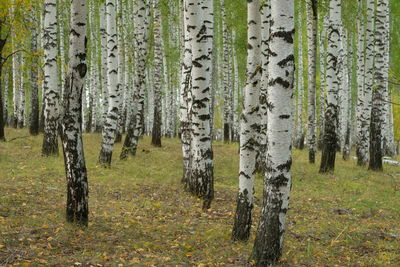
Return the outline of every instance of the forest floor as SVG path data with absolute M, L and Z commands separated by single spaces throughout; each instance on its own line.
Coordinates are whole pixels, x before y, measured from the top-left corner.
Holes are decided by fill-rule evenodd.
M 215 199 L 210 210 L 203 212 L 200 201 L 184 192 L 180 183 L 182 168 L 180 141 L 176 139 L 163 139 L 163 148 L 152 148 L 148 136 L 141 140 L 137 156 L 126 161 L 118 160 L 122 144 L 116 144 L 112 167 L 108 169 L 97 166 L 97 160 L 101 137 L 98 133 L 84 135 L 85 152 L 90 186 L 90 227 L 82 229 L 64 222 L 66 184 L 61 149 L 59 157 L 41 158 L 42 136 L 29 137 L 27 130 L 17 130 L 6 128 L 8 140 L 17 137 L 24 137 L 0 144 L 0 266 L 11 264 L 23 266 L 53 265 L 114 266 L 246 266 L 253 242 L 262 200 L 262 178 L 257 176 L 256 193 L 256 206 L 251 239 L 248 243 L 233 243 L 230 238 L 235 204 L 239 156 L 237 144 L 215 143 Z M 318 163 L 314 166 L 307 163 L 307 151 L 293 151 L 293 185 L 282 261 L 282 266 L 400 266 L 400 167 L 386 166 L 384 173 L 375 173 L 356 166 L 354 158 L 346 163 L 339 157 L 334 175 L 322 175 L 318 173 Z

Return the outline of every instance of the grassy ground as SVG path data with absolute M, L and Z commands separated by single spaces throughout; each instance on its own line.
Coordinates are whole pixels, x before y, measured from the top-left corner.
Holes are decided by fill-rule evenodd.
M 62 158 L 44 158 L 40 156 L 42 137 L 27 137 L 0 144 L 0 265 L 13 264 L 25 266 L 50 265 L 82 265 L 107 266 L 121 264 L 125 266 L 245 266 L 253 243 L 261 203 L 262 179 L 258 176 L 256 188 L 257 199 L 252 239 L 247 244 L 233 243 L 230 238 L 237 184 L 238 162 L 237 145 L 214 144 L 215 162 L 216 199 L 208 212 L 201 211 L 201 201 L 186 194 L 181 187 L 180 180 L 182 168 L 179 140 L 165 138 L 161 149 L 151 148 L 148 137 L 141 140 L 138 155 L 126 161 L 117 160 L 121 147 L 120 143 L 116 145 L 112 169 L 105 169 L 96 165 L 100 144 L 100 135 L 91 134 L 84 137 L 90 187 L 90 221 L 88 229 L 80 229 L 64 222 L 65 180 Z M 334 175 L 319 175 L 317 166 L 308 165 L 306 151 L 295 151 L 293 157 L 293 185 L 282 266 L 400 266 L 400 168 L 386 166 L 385 173 L 374 173 L 355 166 L 355 161 L 344 162 L 339 158 Z M 8 139 L 29 135 L 26 130 L 6 129 Z

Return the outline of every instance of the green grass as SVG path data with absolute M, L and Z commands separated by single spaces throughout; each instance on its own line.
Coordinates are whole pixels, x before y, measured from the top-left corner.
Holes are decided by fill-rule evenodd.
M 163 139 L 163 148 L 152 148 L 148 137 L 141 138 L 137 156 L 126 161 L 118 160 L 122 144 L 116 144 L 113 164 L 109 170 L 96 165 L 100 144 L 100 134 L 89 134 L 84 136 L 85 149 L 90 187 L 90 221 L 88 229 L 81 229 L 65 222 L 64 215 L 66 186 L 62 156 L 45 158 L 40 156 L 42 136 L 22 138 L 0 144 L 0 265 L 13 264 L 25 266 L 50 265 L 83 265 L 164 266 L 245 266 L 251 250 L 261 205 L 262 179 L 257 176 L 255 220 L 250 241 L 246 244 L 231 242 L 230 235 L 235 205 L 239 157 L 237 144 L 214 143 L 216 196 L 211 209 L 206 212 L 201 211 L 202 202 L 184 192 L 180 183 L 182 168 L 180 141 L 176 139 Z M 307 151 L 293 151 L 293 184 L 284 251 L 281 266 L 400 266 L 400 167 L 385 166 L 385 173 L 375 173 L 356 166 L 354 160 L 345 162 L 338 158 L 335 175 L 322 175 L 318 174 L 318 163 L 314 166 L 307 164 Z M 26 130 L 6 129 L 7 138 L 29 136 Z M 341 216 L 334 211 L 338 208 L 346 209 Z

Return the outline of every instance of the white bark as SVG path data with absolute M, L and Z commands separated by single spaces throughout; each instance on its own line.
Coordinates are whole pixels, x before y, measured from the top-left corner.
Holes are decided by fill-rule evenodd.
M 234 240 L 248 240 L 250 232 L 253 206 L 254 180 L 256 169 L 256 159 L 257 155 L 259 134 L 258 130 L 260 126 L 259 116 L 260 100 L 260 80 L 262 71 L 261 67 L 262 63 L 260 55 L 261 53 L 261 25 L 260 4 L 259 0 L 247 1 L 247 9 L 248 13 L 247 22 L 248 29 L 247 78 L 244 94 L 244 100 L 243 109 L 241 117 L 240 150 L 239 181 L 239 188 L 234 226 L 232 235 Z
M 191 100 L 191 84 L 192 56 L 191 41 L 189 33 L 190 29 L 188 27 L 190 24 L 190 15 L 189 11 L 190 7 L 188 7 L 188 1 L 184 1 L 183 13 L 184 19 L 183 18 L 184 46 L 182 60 L 182 69 L 180 95 L 180 114 L 181 136 L 182 145 L 183 163 L 183 172 L 182 181 L 187 189 L 189 185 L 190 165 L 190 156 L 191 138 L 190 131 L 191 127 L 190 122 L 190 112 L 192 103 Z
M 44 50 L 44 103 L 45 107 L 44 116 L 45 120 L 44 127 L 44 137 L 42 151 L 43 155 L 47 155 L 58 154 L 58 142 L 57 138 L 58 134 L 59 112 L 59 82 L 57 60 L 58 51 L 57 50 L 57 15 L 56 0 L 45 0 L 44 5 L 45 10 L 44 13 L 44 23 L 43 36 L 44 40 L 43 44 Z
M 65 84 L 65 88 L 63 102 L 63 113 L 61 117 L 62 125 L 62 138 L 65 167 L 67 179 L 67 221 L 88 226 L 88 187 L 87 174 L 84 155 L 82 139 L 82 130 L 80 122 L 82 106 L 81 102 L 84 83 L 87 70 L 86 59 L 86 0 L 71 0 L 71 10 L 69 58 L 69 63 L 68 72 Z
M 121 97 L 120 94 L 120 85 L 118 82 L 118 75 L 119 71 L 118 66 L 118 48 L 117 39 L 116 16 L 116 0 L 106 0 L 106 7 L 107 29 L 107 79 L 109 103 L 107 117 L 106 121 L 103 127 L 102 135 L 103 139 L 99 159 L 99 163 L 107 165 L 111 165 L 111 160 L 117 127 L 118 121 Z
M 204 199 L 203 208 L 209 208 L 214 197 L 214 182 L 213 171 L 214 167 L 213 160 L 210 105 L 211 105 L 212 67 L 212 47 L 214 19 L 213 16 L 213 0 L 205 0 L 198 3 L 194 0 L 187 0 L 187 5 L 191 8 L 188 26 L 190 29 L 190 35 L 192 50 L 192 60 L 193 64 L 192 73 L 192 99 L 193 103 L 192 108 L 191 154 L 192 166 L 189 190 L 194 194 Z
M 101 1 L 99 10 L 100 26 L 101 48 L 101 77 L 102 99 L 102 116 L 101 127 L 103 127 L 106 122 L 109 104 L 108 87 L 107 83 L 108 79 L 107 66 L 107 29 L 106 14 L 105 1 Z
M 297 50 L 298 48 L 297 71 L 297 102 L 297 123 L 296 138 L 295 145 L 297 148 L 304 149 L 304 142 L 305 136 L 303 122 L 303 105 L 304 89 L 303 72 L 304 74 L 303 67 L 303 36 L 302 31 L 303 33 L 302 26 L 302 1 L 300 1 L 299 4 L 297 18 L 298 43 Z
M 269 66 L 268 81 L 268 127 L 267 131 L 268 149 L 266 163 L 267 167 L 267 171 L 265 175 L 264 185 L 263 206 L 253 250 L 253 258 L 258 266 L 273 266 L 277 263 L 282 253 L 283 240 L 286 222 L 286 215 L 289 203 L 289 196 L 291 185 L 291 164 L 292 160 L 291 156 L 292 126 L 292 105 L 294 78 L 294 33 L 295 29 L 294 20 L 294 0 L 271 0 L 271 16 Z
M 316 136 L 316 71 L 317 49 L 317 28 L 318 20 L 317 7 L 318 3 L 314 0 L 307 0 L 306 4 L 307 10 L 307 25 L 308 47 L 308 133 L 309 163 L 315 163 L 316 143 L 317 143 Z
M 362 166 L 366 165 L 369 160 L 369 155 L 368 155 L 370 143 L 370 131 L 371 111 L 372 93 L 373 81 L 374 59 L 374 35 L 375 5 L 375 0 L 367 0 L 367 23 L 366 27 L 365 68 L 364 88 L 363 89 L 361 95 L 358 100 L 359 102 L 359 114 L 358 112 L 359 127 L 360 127 L 357 139 L 357 151 L 358 165 Z
M 341 0 L 331 0 L 329 10 L 329 25 L 327 34 L 328 40 L 327 55 L 328 53 L 327 62 L 327 74 L 326 78 L 327 86 L 327 96 L 325 118 L 324 141 L 322 154 L 320 171 L 321 173 L 330 172 L 334 170 L 336 156 L 337 140 L 337 134 L 339 110 L 338 104 L 339 84 L 338 76 L 340 71 L 339 66 L 339 50 L 341 38 L 340 34 L 341 16 Z

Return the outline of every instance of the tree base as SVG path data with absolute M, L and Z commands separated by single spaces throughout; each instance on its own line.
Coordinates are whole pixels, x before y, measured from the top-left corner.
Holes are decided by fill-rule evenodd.
M 99 159 L 99 164 L 100 164 L 107 168 L 111 166 L 112 156 L 112 152 L 107 152 L 103 150 L 103 147 L 100 152 Z
M 58 141 L 56 140 L 51 141 L 53 142 L 47 142 L 45 141 L 49 139 L 47 139 L 45 138 L 43 142 L 42 151 L 42 155 L 45 156 L 57 156 L 59 155 L 58 146 Z
M 248 241 L 250 235 L 250 231 L 252 222 L 252 213 L 253 205 L 248 202 L 245 195 L 241 194 L 239 194 L 237 202 L 237 207 L 235 215 L 234 224 L 232 232 L 232 240 L 237 241 L 244 241 L 242 242 Z

